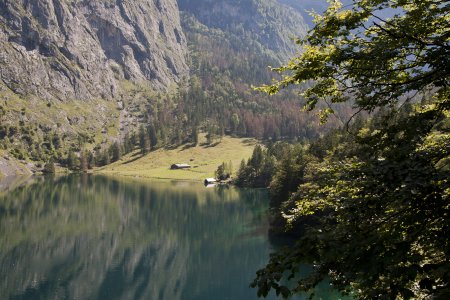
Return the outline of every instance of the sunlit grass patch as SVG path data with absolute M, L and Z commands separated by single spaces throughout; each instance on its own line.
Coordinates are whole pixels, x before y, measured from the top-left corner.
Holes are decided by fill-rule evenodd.
M 97 172 L 108 174 L 137 177 L 148 178 L 187 180 L 202 180 L 208 177 L 214 177 L 214 173 L 218 166 L 223 162 L 232 162 L 234 172 L 236 172 L 242 159 L 247 159 L 251 156 L 256 140 L 227 137 L 224 137 L 221 142 L 214 146 L 200 145 L 193 147 L 187 147 L 184 145 L 174 149 L 158 149 L 142 157 L 138 150 L 126 156 L 119 161 L 105 167 L 98 169 Z M 191 169 L 181 170 L 171 170 L 170 166 L 176 163 L 185 163 L 190 165 Z

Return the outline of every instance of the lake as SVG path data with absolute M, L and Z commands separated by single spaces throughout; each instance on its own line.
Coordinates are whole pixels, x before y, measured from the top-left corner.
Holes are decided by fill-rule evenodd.
M 249 288 L 249 284 L 255 276 L 255 272 L 268 261 L 269 253 L 274 250 L 268 239 L 268 194 L 266 190 L 244 189 L 223 186 L 207 188 L 198 183 L 184 182 L 137 181 L 93 175 L 73 175 L 53 178 L 36 177 L 26 184 L 0 193 L 0 299 L 215 299 L 257 299 L 255 289 Z M 319 299 L 339 299 L 328 284 L 323 284 L 317 294 Z M 273 294 L 269 299 L 277 298 Z

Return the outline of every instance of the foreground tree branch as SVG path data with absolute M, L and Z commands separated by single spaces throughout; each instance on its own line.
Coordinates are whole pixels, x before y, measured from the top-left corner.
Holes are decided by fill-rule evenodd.
M 450 293 L 450 119 L 450 25 L 448 1 L 417 0 L 405 1 L 363 0 L 344 9 L 339 1 L 333 1 L 324 15 L 316 17 L 317 24 L 305 40 L 298 42 L 304 46 L 304 53 L 274 71 L 283 74 L 283 79 L 258 89 L 273 95 L 287 86 L 310 83 L 302 93 L 310 111 L 323 101 L 326 115 L 333 112 L 330 103 L 354 101 L 357 111 L 380 111 L 377 116 L 355 129 L 354 138 L 346 139 L 325 158 L 309 163 L 296 193 L 284 201 L 280 208 L 287 219 L 288 230 L 301 228 L 303 233 L 295 247 L 287 248 L 273 255 L 265 268 L 258 271 L 252 286 L 258 288 L 258 295 L 265 296 L 273 289 L 286 298 L 296 292 L 310 292 L 323 278 L 328 278 L 337 289 L 360 299 L 450 299 Z M 298 274 L 304 263 L 313 263 L 314 269 L 308 276 L 299 279 Z M 376 16 L 388 8 L 395 14 L 390 19 L 384 20 Z M 412 105 L 411 95 L 418 95 Z

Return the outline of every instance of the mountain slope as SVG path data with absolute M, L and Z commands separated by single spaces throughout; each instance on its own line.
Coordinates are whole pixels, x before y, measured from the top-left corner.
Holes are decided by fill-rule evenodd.
M 225 1 L 203 0 L 178 0 L 179 6 L 182 11 L 192 15 L 201 23 L 211 29 L 218 29 L 233 35 L 239 36 L 242 38 L 250 38 L 264 49 L 268 50 L 273 57 L 284 59 L 292 56 L 298 49 L 292 39 L 297 37 L 304 36 L 306 27 L 302 15 L 297 12 L 293 9 L 287 6 L 281 5 L 275 0 L 231 0 Z M 248 45 L 242 45 L 243 48 Z
M 184 115 L 194 123 L 204 128 L 212 123 L 226 132 L 234 135 L 270 138 L 313 138 L 320 130 L 315 116 L 300 112 L 303 105 L 301 99 L 296 93 L 288 92 L 271 97 L 254 91 L 251 87 L 269 83 L 275 75 L 267 66 L 278 66 L 301 49 L 291 38 L 305 36 L 307 28 L 301 15 L 293 9 L 274 1 L 248 0 L 235 1 L 179 0 L 183 28 L 187 37 L 190 56 L 191 79 L 186 88 L 187 92 L 181 96 L 185 110 L 177 115 Z M 209 122 L 202 125 L 201 119 Z
M 46 100 L 56 99 L 61 100 L 73 99 L 86 100 L 95 97 L 110 99 L 117 97 L 118 81 L 126 79 L 136 81 L 148 81 L 156 88 L 164 88 L 186 76 L 188 70 L 185 61 L 186 41 L 180 26 L 177 2 L 172 0 L 162 2 L 149 0 L 136 2 L 104 0 L 100 1 L 24 0 L 16 1 L 0 0 L 0 51 L 1 79 L 8 88 L 21 95 L 33 95 Z

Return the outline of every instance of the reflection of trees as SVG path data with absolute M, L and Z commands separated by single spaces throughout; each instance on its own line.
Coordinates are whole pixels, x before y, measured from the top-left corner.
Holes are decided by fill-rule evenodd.
M 39 181 L 17 189 L 5 196 L 0 196 L 0 289 L 6 297 L 34 296 L 49 299 L 55 298 L 150 299 L 180 299 L 192 272 L 205 272 L 204 281 L 210 280 L 211 271 L 223 266 L 216 266 L 219 257 L 228 262 L 241 252 L 245 255 L 239 233 L 247 233 L 242 220 L 251 220 L 267 195 L 261 191 L 240 191 L 233 188 L 206 190 L 200 185 L 173 186 L 168 183 L 144 183 L 126 182 L 95 176 L 71 176 Z M 255 255 L 244 259 L 256 261 L 255 270 L 265 258 Z M 261 241 L 249 245 L 257 253 Z M 206 258 L 200 253 L 214 253 Z

